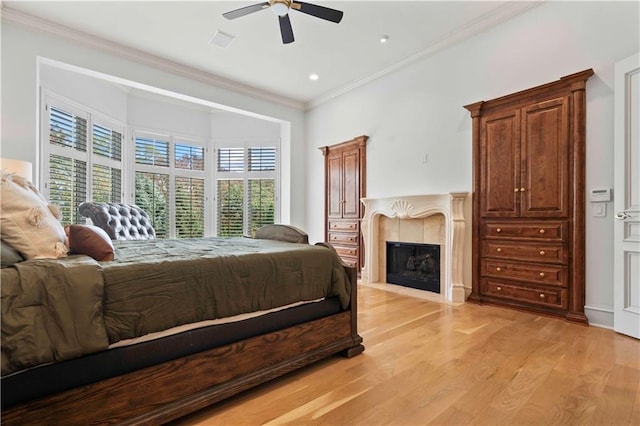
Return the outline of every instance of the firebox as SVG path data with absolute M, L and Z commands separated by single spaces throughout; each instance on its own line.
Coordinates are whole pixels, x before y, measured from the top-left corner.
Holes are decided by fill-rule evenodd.
M 440 293 L 440 245 L 412 243 L 396 242 L 386 241 L 387 262 L 386 275 L 386 282 L 429 291 Z

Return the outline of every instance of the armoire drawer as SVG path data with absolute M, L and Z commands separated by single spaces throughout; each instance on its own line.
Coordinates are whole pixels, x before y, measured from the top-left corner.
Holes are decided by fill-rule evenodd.
M 508 279 L 566 287 L 568 282 L 568 269 L 566 266 L 558 265 L 540 264 L 511 262 L 498 260 L 482 259 L 482 276 Z
M 511 284 L 507 281 L 494 280 L 489 278 L 483 278 L 481 283 L 482 289 L 482 293 L 486 296 L 493 297 L 542 306 L 552 307 L 568 309 L 567 290 L 563 288 L 555 288 L 537 287 L 533 285 L 522 286 Z
M 329 223 L 329 231 L 358 231 L 358 221 L 348 221 L 331 220 Z
M 561 243 L 544 243 L 540 242 L 532 243 L 514 243 L 498 240 L 484 240 L 482 243 L 482 257 L 519 260 L 546 263 L 559 263 L 566 264 L 568 260 L 568 253 L 565 246 Z
M 357 257 L 341 256 L 340 257 L 343 263 L 350 267 L 357 267 L 358 261 Z
M 481 231 L 484 238 L 502 238 L 532 240 L 542 240 L 563 242 L 567 240 L 568 232 L 568 226 L 566 222 L 554 221 L 542 222 L 537 223 L 531 222 L 485 222 L 482 227 Z
M 334 248 L 340 257 L 350 257 L 357 258 L 358 254 L 358 250 L 357 246 L 350 246 L 352 247 L 344 246 L 339 246 L 333 245 Z
M 357 233 L 339 233 L 329 232 L 329 243 L 334 244 L 358 244 L 359 240 Z

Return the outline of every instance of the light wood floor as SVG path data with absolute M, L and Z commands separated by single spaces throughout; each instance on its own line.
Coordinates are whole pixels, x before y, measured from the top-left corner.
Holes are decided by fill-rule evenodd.
M 264 424 L 395 425 L 640 425 L 640 342 L 606 329 L 576 325 L 565 321 L 502 308 L 467 303 L 459 306 L 443 304 L 359 285 L 359 331 L 364 340 L 365 352 L 351 359 L 332 357 L 259 387 L 181 420 L 176 425 L 260 425 Z

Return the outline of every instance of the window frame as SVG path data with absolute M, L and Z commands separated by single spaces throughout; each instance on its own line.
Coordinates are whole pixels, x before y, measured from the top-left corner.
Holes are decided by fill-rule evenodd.
M 120 203 L 135 203 L 135 177 L 137 171 L 152 173 L 158 173 L 158 167 L 135 163 L 135 138 L 150 135 L 169 138 L 169 166 L 166 170 L 170 177 L 169 201 L 170 209 L 167 238 L 176 238 L 175 228 L 175 177 L 204 178 L 204 237 L 217 236 L 217 181 L 221 177 L 217 169 L 217 149 L 222 148 L 242 147 L 245 154 L 245 166 L 248 162 L 248 148 L 267 147 L 275 147 L 275 170 L 271 172 L 248 172 L 246 166 L 242 176 L 245 194 L 248 195 L 248 180 L 253 179 L 274 179 L 274 223 L 279 223 L 281 215 L 281 137 L 245 139 L 212 140 L 202 136 L 183 134 L 173 134 L 169 131 L 131 125 L 57 93 L 50 89 L 41 87 L 40 118 L 40 141 L 38 145 L 39 171 L 39 185 L 45 198 L 49 200 L 51 178 L 50 174 L 49 157 L 52 153 L 86 162 L 87 171 L 86 176 L 87 181 L 86 200 L 93 200 L 93 164 L 111 167 L 119 166 L 121 174 Z M 54 146 L 50 142 L 50 118 L 48 109 L 50 105 L 87 119 L 87 141 L 86 152 L 78 152 L 74 149 Z M 119 162 L 93 153 L 93 124 L 117 131 L 122 135 L 121 144 L 121 158 Z M 204 150 L 204 171 L 175 168 L 175 142 L 201 146 Z M 248 206 L 246 201 L 243 208 L 243 232 L 249 228 Z
M 208 226 L 212 213 L 207 206 L 209 202 L 211 187 L 209 175 L 211 174 L 210 156 L 208 146 L 208 141 L 201 137 L 182 134 L 172 134 L 166 131 L 140 127 L 131 127 L 130 145 L 128 149 L 131 166 L 130 171 L 131 177 L 130 198 L 133 203 L 136 199 L 135 188 L 135 176 L 137 172 L 160 174 L 167 174 L 169 178 L 169 197 L 168 202 L 169 206 L 168 229 L 166 238 L 177 238 L 176 221 L 176 177 L 204 179 L 204 197 L 203 202 L 204 206 L 203 237 L 213 236 Z M 136 163 L 136 142 L 137 138 L 160 140 L 168 142 L 168 166 L 149 165 Z M 204 156 L 204 170 L 198 170 L 177 168 L 175 164 L 175 149 L 176 143 L 202 147 Z
M 280 201 L 281 181 L 280 156 L 281 148 L 280 139 L 237 139 L 233 140 L 216 141 L 214 145 L 214 156 L 213 167 L 215 174 L 213 182 L 214 186 L 212 190 L 214 215 L 213 231 L 217 234 L 218 228 L 218 213 L 217 209 L 218 197 L 218 181 L 222 179 L 242 179 L 244 199 L 243 206 L 243 235 L 250 236 L 248 207 L 249 181 L 253 179 L 274 179 L 274 223 L 280 223 L 281 205 Z M 254 171 L 252 172 L 248 170 L 250 148 L 265 148 L 270 147 L 275 148 L 275 171 Z M 242 172 L 218 172 L 218 153 L 219 149 L 230 149 L 232 148 L 242 148 L 244 156 L 244 167 Z
M 92 200 L 94 196 L 93 179 L 95 165 L 120 169 L 120 188 L 118 202 L 124 201 L 127 184 L 126 162 L 124 156 L 124 152 L 126 148 L 127 130 L 127 125 L 121 121 L 65 97 L 48 89 L 42 88 L 40 129 L 41 141 L 39 147 L 41 191 L 45 199 L 49 200 L 51 195 L 51 182 L 50 155 L 57 155 L 86 163 L 86 200 Z M 73 148 L 54 145 L 50 143 L 50 110 L 53 107 L 86 119 L 86 151 L 79 151 Z M 120 161 L 113 160 L 93 153 L 93 136 L 94 124 L 117 132 L 121 134 Z

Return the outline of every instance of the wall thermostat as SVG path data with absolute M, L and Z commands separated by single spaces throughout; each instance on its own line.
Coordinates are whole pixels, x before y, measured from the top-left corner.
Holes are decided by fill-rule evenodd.
M 611 201 L 611 189 L 609 188 L 599 188 L 597 189 L 591 189 L 590 192 L 590 201 L 593 202 L 607 202 Z

